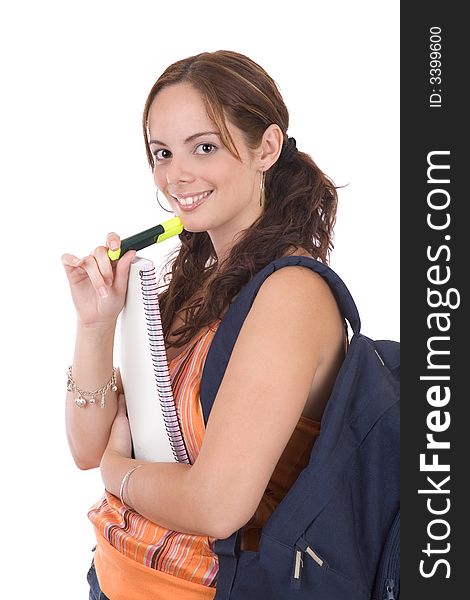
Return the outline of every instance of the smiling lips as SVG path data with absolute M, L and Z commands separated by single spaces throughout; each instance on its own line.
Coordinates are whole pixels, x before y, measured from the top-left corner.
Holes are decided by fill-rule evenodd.
M 186 208 L 193 207 L 200 204 L 208 197 L 209 197 L 213 190 L 211 190 L 195 195 L 182 197 L 173 196 L 178 202 L 181 206 Z

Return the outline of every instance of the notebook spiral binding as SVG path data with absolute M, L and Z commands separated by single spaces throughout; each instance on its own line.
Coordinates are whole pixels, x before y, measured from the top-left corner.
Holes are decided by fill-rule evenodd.
M 139 270 L 144 308 L 154 375 L 157 386 L 159 399 L 166 430 L 175 461 L 190 464 L 190 461 L 182 434 L 173 395 L 170 375 L 168 365 L 160 312 L 155 271 L 155 266 L 146 270 Z

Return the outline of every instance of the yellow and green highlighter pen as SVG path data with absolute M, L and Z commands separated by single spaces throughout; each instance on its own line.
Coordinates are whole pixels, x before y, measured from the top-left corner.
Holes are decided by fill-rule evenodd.
M 108 249 L 108 257 L 112 260 L 117 260 L 123 256 L 128 250 L 139 250 L 179 234 L 183 231 L 183 225 L 180 217 L 175 217 L 163 223 L 142 232 L 121 240 L 121 245 L 119 249 L 115 250 Z

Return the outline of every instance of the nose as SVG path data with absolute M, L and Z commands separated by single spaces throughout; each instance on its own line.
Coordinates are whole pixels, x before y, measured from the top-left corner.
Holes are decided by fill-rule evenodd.
M 166 181 L 167 185 L 174 185 L 180 182 L 188 182 L 193 180 L 194 176 L 190 168 L 189 161 L 181 157 L 173 156 L 166 169 Z

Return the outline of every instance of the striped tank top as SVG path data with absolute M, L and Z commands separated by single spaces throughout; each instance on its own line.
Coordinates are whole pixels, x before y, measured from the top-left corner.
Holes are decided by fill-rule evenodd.
M 161 527 L 131 509 L 123 506 L 119 499 L 105 490 L 104 495 L 88 510 L 88 517 L 94 526 L 97 542 L 95 557 L 95 566 L 101 589 L 111 600 L 142 600 L 150 598 L 163 599 L 176 596 L 181 600 L 195 600 L 215 597 L 219 559 L 214 551 L 215 538 L 182 533 Z M 203 441 L 205 428 L 200 396 L 200 385 L 205 359 L 220 321 L 211 326 L 203 329 L 190 345 L 168 363 L 175 404 L 191 464 L 195 463 Z M 283 454 L 278 463 L 259 506 L 252 518 L 244 527 L 242 550 L 257 550 L 262 526 L 288 491 L 302 469 L 307 465 L 312 447 L 319 430 L 319 423 L 302 416 Z

